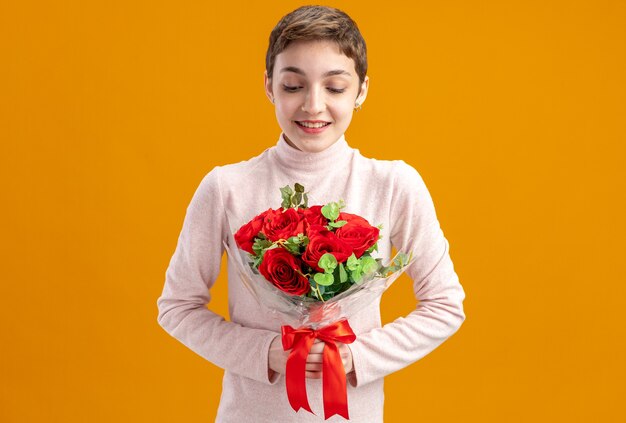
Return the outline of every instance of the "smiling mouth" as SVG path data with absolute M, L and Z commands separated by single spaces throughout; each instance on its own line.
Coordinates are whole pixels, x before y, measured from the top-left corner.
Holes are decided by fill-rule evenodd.
M 299 121 L 295 121 L 296 124 L 302 127 L 307 128 L 321 128 L 330 125 L 330 122 L 319 122 Z

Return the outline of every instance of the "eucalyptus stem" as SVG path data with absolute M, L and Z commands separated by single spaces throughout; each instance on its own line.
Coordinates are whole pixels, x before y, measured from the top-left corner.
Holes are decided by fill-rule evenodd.
M 319 283 L 318 285 L 316 281 L 315 287 L 314 289 L 316 290 L 318 297 L 322 302 L 325 302 L 319 289 Z

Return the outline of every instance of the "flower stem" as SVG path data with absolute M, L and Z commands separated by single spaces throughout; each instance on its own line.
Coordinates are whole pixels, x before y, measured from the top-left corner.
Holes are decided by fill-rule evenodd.
M 316 283 L 315 288 L 316 291 L 319 299 L 323 302 L 325 302 L 319 289 L 319 284 Z

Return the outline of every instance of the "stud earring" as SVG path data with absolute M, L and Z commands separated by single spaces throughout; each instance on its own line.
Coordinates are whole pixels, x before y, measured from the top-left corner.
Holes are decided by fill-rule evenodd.
M 360 103 L 356 102 L 355 105 L 355 106 L 354 110 L 358 112 L 360 110 L 361 110 L 362 107 Z

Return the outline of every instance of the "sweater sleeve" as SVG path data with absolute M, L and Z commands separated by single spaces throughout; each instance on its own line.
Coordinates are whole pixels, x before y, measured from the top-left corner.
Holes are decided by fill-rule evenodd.
M 419 302 L 415 310 L 405 317 L 400 317 L 390 323 L 358 336 L 356 341 L 348 346 L 352 350 L 354 370 L 348 378 L 352 386 L 361 386 L 399 370 L 424 357 L 457 331 L 465 319 L 463 304 L 465 293 L 454 270 L 449 253 L 449 246 L 437 219 L 433 201 L 423 180 L 415 169 L 400 159 L 396 163 L 394 189 L 390 214 L 390 235 L 393 246 L 400 252 L 413 252 L 413 260 L 405 270 L 412 280 L 414 293 Z
M 207 308 L 211 298 L 210 291 L 220 272 L 221 258 L 224 252 L 222 241 L 229 235 L 219 185 L 219 167 L 215 167 L 201 181 L 188 206 L 176 248 L 165 274 L 165 282 L 162 294 L 157 300 L 158 314 L 158 323 L 171 335 L 197 354 L 221 368 L 264 383 L 272 384 L 276 382 L 276 378 L 270 379 L 268 364 L 268 352 L 271 341 L 278 334 L 268 330 L 249 328 L 229 321 Z

